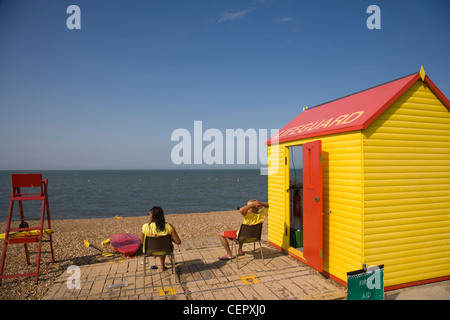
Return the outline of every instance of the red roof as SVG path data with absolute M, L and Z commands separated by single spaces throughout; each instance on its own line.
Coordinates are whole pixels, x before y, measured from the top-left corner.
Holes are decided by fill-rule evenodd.
M 364 129 L 368 126 L 417 81 L 422 78 L 419 73 L 410 75 L 354 94 L 305 110 L 284 127 L 275 135 L 266 142 L 270 145 L 278 137 L 280 143 L 283 142 L 350 131 Z M 450 102 L 426 75 L 424 81 L 443 103 L 450 111 Z

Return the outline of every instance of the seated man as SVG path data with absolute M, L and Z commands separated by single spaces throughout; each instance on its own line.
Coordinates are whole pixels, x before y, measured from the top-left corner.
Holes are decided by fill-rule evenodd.
M 269 207 L 268 203 L 261 202 L 255 199 L 253 199 L 248 201 L 247 205 L 239 209 L 244 218 L 243 225 L 253 225 L 263 223 L 265 219 Z M 229 244 L 227 239 L 233 240 L 238 238 L 238 230 L 231 230 L 229 231 L 225 231 L 219 234 L 221 242 L 224 247 L 226 251 L 226 255 L 219 258 L 219 260 L 231 260 L 232 256 Z M 244 243 L 240 243 L 239 246 L 238 256 L 243 255 L 242 247 Z

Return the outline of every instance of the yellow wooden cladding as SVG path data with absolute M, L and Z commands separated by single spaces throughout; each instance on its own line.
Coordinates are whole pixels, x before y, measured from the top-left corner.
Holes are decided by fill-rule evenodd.
M 324 235 L 323 270 L 345 282 L 347 272 L 361 269 L 363 262 L 368 266 L 385 264 L 385 287 L 450 275 L 450 113 L 423 81 L 419 80 L 365 129 L 287 142 L 269 146 L 269 241 L 287 251 L 304 259 L 300 251 L 289 247 L 289 174 L 289 148 L 315 140 L 322 140 Z
M 346 282 L 346 272 L 360 268 L 362 261 L 362 212 L 363 194 L 362 171 L 362 136 L 360 131 L 355 133 L 337 134 L 321 137 L 322 143 L 323 193 L 324 216 L 323 221 L 324 227 L 323 270 L 341 279 Z M 289 188 L 289 166 L 284 164 L 289 162 L 289 147 L 297 146 L 318 139 L 305 139 L 297 141 L 291 141 L 277 145 L 269 146 L 269 166 L 281 164 L 282 170 L 276 174 L 269 174 L 269 202 L 270 206 L 269 227 L 269 241 L 289 251 L 289 238 L 286 234 L 289 230 L 290 224 L 288 188 Z M 275 147 L 279 147 L 280 152 L 275 156 L 270 157 Z
M 268 185 L 268 199 L 270 207 L 270 210 L 268 226 L 268 238 L 270 242 L 282 248 L 286 248 L 286 242 L 287 236 L 285 235 L 286 221 L 286 209 L 287 205 L 286 190 L 288 187 L 288 180 L 287 176 L 288 172 L 285 167 L 285 160 L 286 148 L 277 144 L 269 146 L 268 151 L 269 166 Z
M 418 81 L 369 126 L 363 131 L 364 173 L 364 262 L 369 265 L 385 264 L 385 286 L 389 286 L 450 275 L 450 113 L 422 81 Z

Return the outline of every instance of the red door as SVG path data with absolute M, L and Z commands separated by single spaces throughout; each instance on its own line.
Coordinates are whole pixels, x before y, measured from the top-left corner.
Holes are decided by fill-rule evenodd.
M 315 269 L 320 272 L 322 271 L 323 251 L 323 213 L 322 190 L 322 171 L 321 154 L 322 156 L 321 140 L 317 140 L 303 145 L 303 234 L 303 255 L 310 265 Z

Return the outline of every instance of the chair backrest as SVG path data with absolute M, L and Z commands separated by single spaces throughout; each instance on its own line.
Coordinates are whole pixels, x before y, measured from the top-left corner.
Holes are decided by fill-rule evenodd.
M 40 173 L 38 174 L 11 174 L 12 186 L 15 195 L 16 195 L 20 194 L 19 190 L 23 187 L 36 187 L 40 188 L 40 193 L 42 196 L 43 192 L 42 184 L 43 184 L 42 178 L 42 174 Z
M 246 225 L 242 224 L 240 228 L 240 229 L 237 241 L 241 242 L 249 242 L 260 241 L 261 237 L 262 229 L 263 222 L 255 225 Z
M 149 237 L 147 236 L 145 240 L 145 254 L 150 255 L 156 255 L 160 256 L 170 254 L 173 252 L 172 239 L 171 234 L 163 236 L 155 237 Z

